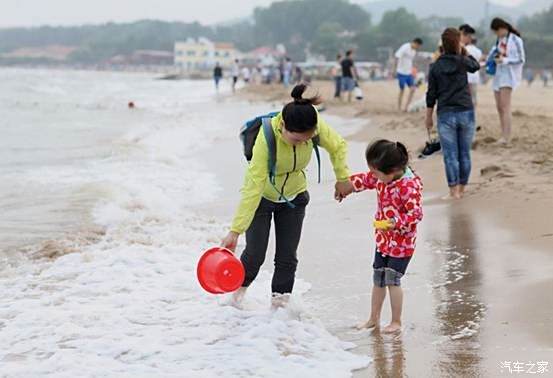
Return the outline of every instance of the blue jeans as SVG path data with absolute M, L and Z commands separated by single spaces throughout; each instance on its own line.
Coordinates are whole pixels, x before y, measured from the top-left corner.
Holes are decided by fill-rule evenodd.
M 438 114 L 438 130 L 443 154 L 448 186 L 467 185 L 471 170 L 471 158 L 470 153 L 475 131 L 475 117 L 474 110 L 459 112 L 443 112 Z
M 283 76 L 283 83 L 285 87 L 288 87 L 290 83 L 291 73 L 288 71 L 284 71 Z

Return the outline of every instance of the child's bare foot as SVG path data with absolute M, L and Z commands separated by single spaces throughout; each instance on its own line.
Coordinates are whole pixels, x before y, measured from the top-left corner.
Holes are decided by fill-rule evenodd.
M 383 329 L 383 333 L 394 333 L 400 331 L 401 331 L 401 323 L 393 322 L 390 323 L 390 324 Z
M 379 326 L 379 322 L 375 320 L 371 319 L 370 319 L 365 322 L 359 324 L 354 327 L 358 330 L 371 329 L 375 328 Z

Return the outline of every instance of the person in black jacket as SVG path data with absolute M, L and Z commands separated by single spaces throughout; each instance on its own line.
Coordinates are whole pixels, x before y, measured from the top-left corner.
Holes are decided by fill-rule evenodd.
M 441 36 L 442 41 L 443 53 L 430 68 L 426 99 L 427 105 L 426 126 L 430 131 L 433 127 L 433 115 L 434 107 L 437 101 L 438 131 L 443 152 L 445 168 L 448 185 L 450 190 L 448 198 L 461 199 L 469 179 L 471 168 L 471 161 L 470 152 L 475 130 L 475 117 L 473 104 L 467 78 L 467 72 L 474 73 L 480 69 L 479 62 L 469 55 L 460 42 L 460 32 L 453 28 L 447 28 Z
M 213 72 L 213 76 L 215 84 L 216 90 L 218 93 L 219 89 L 219 83 L 223 75 L 221 66 L 220 66 L 219 62 L 217 62 L 214 68 Z

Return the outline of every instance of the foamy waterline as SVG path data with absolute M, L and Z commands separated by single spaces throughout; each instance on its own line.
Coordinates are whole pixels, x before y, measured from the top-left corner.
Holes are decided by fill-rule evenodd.
M 345 351 L 353 345 L 342 342 L 325 330 L 316 318 L 303 308 L 301 296 L 310 286 L 299 279 L 293 305 L 287 310 L 271 311 L 269 304 L 270 275 L 264 272 L 249 291 L 244 311 L 228 306 L 225 299 L 206 294 L 196 282 L 195 265 L 202 250 L 218 242 L 225 231 L 224 225 L 191 209 L 198 204 L 215 199 L 221 194 L 216 172 L 209 172 L 197 153 L 218 138 L 232 136 L 244 113 L 258 111 L 255 106 L 237 113 L 235 104 L 215 104 L 209 99 L 179 100 L 177 89 L 141 78 L 131 80 L 113 75 L 105 83 L 107 93 L 90 91 L 83 101 L 93 114 L 104 112 L 115 93 L 139 93 L 140 99 L 132 128 L 110 142 L 110 153 L 82 159 L 77 162 L 59 161 L 19 172 L 17 177 L 38 187 L 95 188 L 100 195 L 91 210 L 92 221 L 101 230 L 90 240 L 73 242 L 73 252 L 53 260 L 26 261 L 0 270 L 0 362 L 3 374 L 9 377 L 64 376 L 185 376 L 189 377 L 232 376 L 255 376 L 349 377 L 352 369 L 367 366 L 369 359 Z M 62 96 L 75 86 L 84 85 L 92 79 L 80 72 L 77 76 L 58 74 L 47 96 Z M 37 74 L 42 87 L 48 87 L 48 75 Z M 46 108 L 72 107 L 61 100 Z

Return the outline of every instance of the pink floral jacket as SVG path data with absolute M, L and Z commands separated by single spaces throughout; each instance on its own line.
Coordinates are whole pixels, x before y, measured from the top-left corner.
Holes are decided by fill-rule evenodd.
M 417 223 L 421 221 L 423 216 L 422 207 L 422 181 L 409 167 L 402 177 L 387 184 L 380 181 L 370 172 L 355 174 L 349 178 L 357 192 L 375 188 L 377 192 L 378 204 L 375 220 L 395 219 L 395 226 L 392 230 L 375 230 L 377 250 L 384 255 L 389 255 L 396 258 L 410 257 L 414 255 L 417 231 Z

